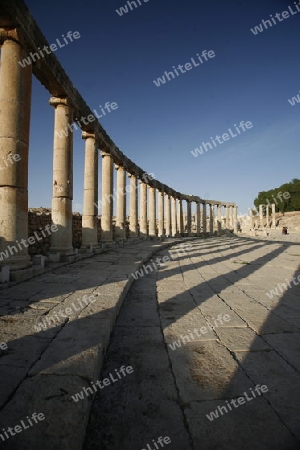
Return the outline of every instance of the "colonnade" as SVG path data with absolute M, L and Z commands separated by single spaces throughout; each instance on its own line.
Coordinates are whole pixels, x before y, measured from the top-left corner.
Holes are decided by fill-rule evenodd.
M 20 155 L 19 161 L 6 167 L 5 171 L 1 173 L 0 190 L 0 211 L 2 247 L 26 241 L 28 237 L 28 161 L 32 74 L 40 79 L 50 94 L 49 102 L 54 110 L 53 178 L 52 195 L 52 223 L 57 226 L 57 231 L 51 235 L 50 255 L 74 255 L 72 244 L 73 157 L 73 141 L 72 124 L 81 117 L 93 117 L 92 112 L 75 89 L 53 54 L 45 55 L 38 65 L 32 64 L 23 67 L 18 63 L 28 56 L 29 51 L 48 44 L 40 35 L 38 27 L 27 17 L 24 9 L 24 22 L 19 26 L 24 28 L 21 39 L 18 30 L 8 23 L 7 28 L 0 28 L 1 63 L 0 76 L 0 161 L 10 155 Z M 154 179 L 124 155 L 115 145 L 96 120 L 92 120 L 86 124 L 82 123 L 82 135 L 85 151 L 82 231 L 82 248 L 95 250 L 101 243 L 109 243 L 113 241 L 113 214 L 115 209 L 115 240 L 126 239 L 127 204 L 126 198 L 129 194 L 129 236 L 134 238 L 139 237 L 167 237 L 200 235 L 207 233 L 207 204 L 209 208 L 209 232 L 214 233 L 215 207 L 217 207 L 217 232 L 223 227 L 236 229 L 237 217 L 237 205 L 214 201 L 204 200 L 199 197 L 185 195 L 178 192 Z M 31 265 L 28 249 L 24 243 L 24 248 L 8 258 L 9 264 L 15 268 L 25 268 Z M 192 233 L 192 205 L 196 205 L 196 232 Z M 99 164 L 101 173 L 102 199 L 98 201 Z M 98 242 L 98 217 L 101 213 L 101 242 Z M 185 226 L 183 216 L 184 202 L 186 202 L 187 220 Z M 226 219 L 222 225 L 222 206 L 226 211 Z M 43 70 L 49 72 L 47 78 L 43 77 Z M 116 172 L 116 189 L 114 179 L 114 168 Z M 32 32 L 31 40 L 25 33 Z M 26 19 L 31 27 L 26 28 Z

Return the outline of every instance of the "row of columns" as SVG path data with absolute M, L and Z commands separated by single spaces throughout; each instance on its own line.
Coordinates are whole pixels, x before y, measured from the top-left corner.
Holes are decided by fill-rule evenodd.
M 20 155 L 20 163 L 12 164 L 1 174 L 0 194 L 1 234 L 8 246 L 28 237 L 28 155 L 32 73 L 31 64 L 22 68 L 18 62 L 27 56 L 18 40 L 17 31 L 0 30 L 1 46 L 0 120 L 0 158 L 4 159 L 9 154 Z M 158 209 L 158 236 L 179 236 L 185 232 L 183 216 L 183 200 L 170 193 L 169 189 L 159 190 L 155 187 L 155 181 L 139 180 L 136 174 L 119 161 L 115 161 L 107 149 L 101 148 L 102 163 L 101 238 L 103 242 L 111 242 L 113 238 L 114 165 L 117 171 L 116 216 L 116 237 L 123 240 L 126 236 L 126 173 L 130 180 L 130 203 L 129 224 L 130 236 L 156 236 L 157 220 L 156 213 Z M 72 254 L 73 148 L 73 140 L 72 125 L 74 121 L 74 112 L 72 106 L 67 98 L 52 97 L 49 102 L 54 109 L 53 183 L 52 204 L 52 222 L 59 230 L 52 234 L 50 253 Z M 81 135 L 85 142 L 84 186 L 82 226 L 82 248 L 98 247 L 98 150 L 99 146 L 94 133 L 85 131 Z M 206 233 L 206 202 L 202 203 L 202 215 L 200 209 L 200 202 L 196 202 L 196 234 Z M 31 264 L 26 246 L 10 258 L 10 263 L 22 268 Z M 192 202 L 187 200 L 187 220 L 186 229 L 188 236 L 192 235 Z M 234 207 L 224 205 L 226 209 L 226 226 L 235 223 Z M 213 232 L 214 214 L 214 204 L 208 204 L 210 208 L 210 232 Z M 221 209 L 222 205 L 218 205 L 218 223 L 221 230 Z M 138 200 L 138 188 L 140 182 L 140 195 Z M 156 204 L 158 190 L 158 208 Z

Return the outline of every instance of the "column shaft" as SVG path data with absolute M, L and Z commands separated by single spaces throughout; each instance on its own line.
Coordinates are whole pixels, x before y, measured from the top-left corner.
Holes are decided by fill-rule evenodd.
M 218 206 L 217 204 L 218 212 L 218 232 L 220 232 L 222 227 L 222 206 L 220 203 Z
M 215 207 L 211 204 L 209 204 L 210 217 L 209 218 L 209 224 L 210 234 L 213 234 L 214 230 L 214 213 L 213 208 Z
M 175 237 L 177 236 L 177 222 L 176 205 L 176 198 L 174 197 L 172 197 L 172 202 L 171 200 L 172 206 L 171 204 L 172 209 L 171 214 L 172 220 L 171 224 L 172 232 L 172 236 Z
M 113 229 L 112 225 L 113 207 L 113 159 L 109 153 L 103 151 L 101 152 L 102 160 L 102 203 L 101 226 L 101 241 L 106 242 L 113 242 Z
M 159 217 L 158 236 L 160 237 L 165 236 L 164 221 L 164 193 L 163 191 L 159 191 L 158 194 L 158 209 Z
M 20 45 L 16 41 L 8 39 L 4 41 L 1 47 L 0 94 L 0 165 L 6 169 L 1 172 L 0 191 L 0 210 L 1 236 L 3 240 L 2 250 L 6 251 L 8 247 L 11 248 L 7 258 L 2 261 L 0 265 L 10 264 L 16 268 L 24 268 L 31 265 L 27 246 L 17 248 L 14 244 L 28 239 L 28 154 L 31 100 L 32 65 L 23 68 L 17 63 L 27 55 Z M 0 30 L 0 35 L 10 33 L 6 30 Z M 17 39 L 15 29 L 12 36 Z
M 140 232 L 143 237 L 146 237 L 148 234 L 148 229 L 147 208 L 147 184 L 143 182 L 142 181 L 140 188 Z
M 202 214 L 202 230 L 204 234 L 207 232 L 207 220 L 206 209 L 206 205 L 205 203 L 201 204 L 203 205 Z
M 166 194 L 166 232 L 166 236 L 169 237 L 172 235 L 171 224 L 171 198 L 169 194 Z
M 199 236 L 200 236 L 201 229 L 200 212 L 200 204 L 198 201 L 196 204 L 196 235 Z
M 87 132 L 83 132 L 82 137 L 85 141 L 85 158 L 84 181 L 83 211 L 82 222 L 82 247 L 97 246 L 98 244 L 97 234 L 98 230 L 98 186 L 98 150 L 95 135 Z
M 183 214 L 183 208 L 182 201 L 180 198 L 178 201 L 178 231 L 180 236 L 182 236 L 184 235 L 184 231 Z
M 149 236 L 154 237 L 156 236 L 156 188 L 152 187 L 150 187 L 149 192 Z
M 52 210 L 52 221 L 59 229 L 51 237 L 51 246 L 50 253 L 73 253 L 72 240 L 72 210 L 73 188 L 73 135 L 71 126 L 73 122 L 73 112 L 67 99 L 52 97 L 49 102 L 55 109 L 54 132 L 53 172 L 53 187 Z
M 191 206 L 191 202 L 189 201 L 187 201 L 187 235 L 190 236 L 192 235 L 192 221 Z
M 275 229 L 276 229 L 276 205 L 274 204 L 272 204 L 272 228 Z
M 116 165 L 117 175 L 117 198 L 116 221 L 116 237 L 119 239 L 126 239 L 126 171 L 122 165 Z
M 129 225 L 130 233 L 130 237 L 137 237 L 138 235 L 138 193 L 137 188 L 138 190 L 137 178 L 135 174 L 131 174 L 129 175 L 130 179 L 130 218 Z

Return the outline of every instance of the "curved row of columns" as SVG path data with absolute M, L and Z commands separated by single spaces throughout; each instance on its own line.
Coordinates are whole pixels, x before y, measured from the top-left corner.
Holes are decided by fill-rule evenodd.
M 126 238 L 126 197 L 128 189 L 125 175 L 129 177 L 130 208 L 129 215 L 129 228 L 131 237 L 178 236 L 186 232 L 188 236 L 192 236 L 192 203 L 196 203 L 196 235 L 207 232 L 206 215 L 206 203 L 210 208 L 209 232 L 214 232 L 214 207 L 218 204 L 218 223 L 221 230 L 221 207 L 226 206 L 226 227 L 233 227 L 236 220 L 236 205 L 203 200 L 199 198 L 182 195 L 154 180 L 149 176 L 141 177 L 132 166 L 127 166 L 121 158 L 116 158 L 110 150 L 99 144 L 96 133 L 84 130 L 82 134 L 85 144 L 84 186 L 82 226 L 82 248 L 98 247 L 98 161 L 100 148 L 102 161 L 101 242 L 111 242 L 113 238 L 113 205 L 116 200 L 116 239 Z M 7 246 L 28 239 L 28 158 L 31 94 L 32 72 L 31 65 L 23 68 L 18 62 L 27 56 L 15 30 L 0 29 L 1 56 L 0 87 L 0 158 L 4 159 L 9 154 L 21 156 L 20 163 L 10 164 L 1 176 L 0 193 L 1 235 Z M 64 97 L 51 97 L 49 103 L 54 109 L 53 183 L 52 210 L 52 223 L 57 226 L 57 231 L 51 235 L 51 254 L 57 253 L 66 255 L 74 253 L 72 245 L 73 158 L 73 139 L 72 126 L 77 113 L 70 100 Z M 9 263 L 20 269 L 31 265 L 26 246 L 16 254 L 9 257 Z M 184 225 L 183 200 L 187 202 L 187 221 Z M 114 166 L 117 172 L 117 190 L 114 189 Z M 202 203 L 202 215 L 200 209 Z

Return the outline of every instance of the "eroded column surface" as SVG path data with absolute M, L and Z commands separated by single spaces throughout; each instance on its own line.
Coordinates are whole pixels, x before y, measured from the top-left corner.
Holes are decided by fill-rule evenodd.
M 84 179 L 83 213 L 82 220 L 82 247 L 97 247 L 98 245 L 97 233 L 98 223 L 98 151 L 96 139 L 94 134 L 86 132 L 82 132 L 82 137 L 85 141 L 85 156 Z
M 261 205 L 263 204 L 259 205 L 259 213 L 260 227 L 263 227 L 264 223 L 263 225 L 263 205 Z
M 126 239 L 126 170 L 122 165 L 118 164 L 115 167 L 117 171 L 117 192 L 116 225 L 116 238 L 121 239 Z
M 135 174 L 129 174 L 130 182 L 130 216 L 129 225 L 130 233 L 130 237 L 137 237 L 138 235 L 138 187 L 137 178 Z
M 101 151 L 102 161 L 102 203 L 101 226 L 101 241 L 106 242 L 113 242 L 113 224 L 112 220 L 113 214 L 113 159 L 109 153 L 105 151 Z
M 220 232 L 222 227 L 222 205 L 220 204 L 217 205 L 218 213 L 218 220 L 217 224 L 218 232 Z
M 226 229 L 228 229 L 229 231 L 230 227 L 230 221 L 229 217 L 230 217 L 229 205 L 227 205 L 225 206 L 226 210 Z
M 175 237 L 177 236 L 177 219 L 176 202 L 176 198 L 172 196 L 171 205 L 171 222 L 172 236 Z
M 144 237 L 148 236 L 148 226 L 147 205 L 147 185 L 145 182 L 141 182 L 140 189 L 140 235 Z
M 165 236 L 164 221 L 164 193 L 163 191 L 159 191 L 158 194 L 158 212 L 159 216 L 158 225 L 158 236 L 161 237 Z
M 267 203 L 266 208 L 266 225 L 269 229 L 269 206 Z
M 191 209 L 192 211 L 192 206 L 190 201 L 187 201 L 187 235 L 190 236 L 192 235 L 192 214 Z
M 201 230 L 201 225 L 200 208 L 200 204 L 198 201 L 196 204 L 196 232 L 197 236 L 200 236 Z
M 154 237 L 156 236 L 156 188 L 154 187 L 150 187 L 149 190 L 149 236 Z
M 178 199 L 178 232 L 180 236 L 182 236 L 184 235 L 184 231 L 183 214 L 183 207 L 182 200 L 180 199 Z
M 167 237 L 171 237 L 172 236 L 171 221 L 171 199 L 170 194 L 166 193 L 165 201 L 166 205 L 166 235 Z
M 31 64 L 23 68 L 17 63 L 28 55 L 18 42 L 18 36 L 15 30 L 9 30 L 0 29 L 1 49 L 0 84 L 0 168 L 1 172 L 0 191 L 0 219 L 1 229 L 0 234 L 3 240 L 0 250 L 7 252 L 7 257 L 0 260 L 0 265 L 10 264 L 15 270 L 28 267 L 31 263 L 28 254 L 28 157 L 31 100 L 32 70 Z
M 214 212 L 213 210 L 214 206 L 213 204 L 209 204 L 209 210 L 210 214 L 209 219 L 209 230 L 210 234 L 213 234 L 214 230 Z
M 207 232 L 207 222 L 206 207 L 206 203 L 202 203 L 203 208 L 202 209 L 202 230 L 204 234 Z
M 237 217 L 238 208 L 235 204 L 233 207 L 233 223 L 234 233 L 237 233 L 238 229 L 238 215 Z
M 276 206 L 275 204 L 276 203 L 272 204 L 272 228 L 275 229 L 276 227 Z
M 70 254 L 73 252 L 72 241 L 72 210 L 73 188 L 73 135 L 71 126 L 73 122 L 73 112 L 68 99 L 62 98 L 52 97 L 49 102 L 55 108 L 54 131 L 53 173 L 52 223 L 59 229 L 51 235 L 51 244 L 50 253 L 57 253 Z

